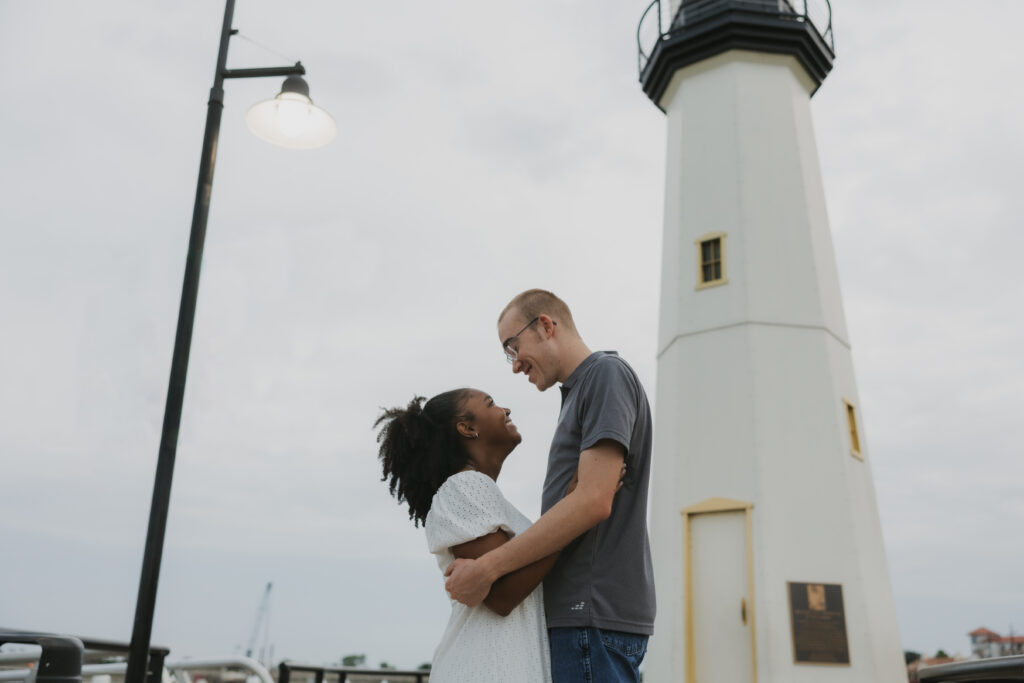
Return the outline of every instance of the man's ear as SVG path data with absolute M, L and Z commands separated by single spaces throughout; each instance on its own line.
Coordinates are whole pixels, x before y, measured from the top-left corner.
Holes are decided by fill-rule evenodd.
M 546 314 L 542 314 L 538 316 L 538 329 L 540 329 L 545 339 L 552 337 L 554 334 L 557 323 L 554 321 Z

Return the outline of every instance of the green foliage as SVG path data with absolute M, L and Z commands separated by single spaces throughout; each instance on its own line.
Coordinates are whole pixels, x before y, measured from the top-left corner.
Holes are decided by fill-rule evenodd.
M 418 670 L 422 670 L 426 671 L 431 669 L 432 667 L 432 663 L 430 662 L 425 662 L 418 667 Z
M 950 657 L 943 649 L 939 649 L 935 655 L 936 658 L 950 658 Z
M 349 655 L 343 656 L 341 662 L 343 667 L 357 667 L 363 665 L 366 659 L 366 654 L 351 654 Z
M 922 655 L 921 653 L 913 651 L 904 651 L 905 663 L 908 665 L 915 661 L 921 659 Z

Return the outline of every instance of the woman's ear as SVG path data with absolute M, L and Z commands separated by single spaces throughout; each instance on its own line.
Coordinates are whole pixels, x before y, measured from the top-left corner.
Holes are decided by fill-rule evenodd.
M 461 437 L 472 439 L 477 438 L 477 433 L 471 424 L 466 421 L 458 421 L 456 427 L 457 431 Z

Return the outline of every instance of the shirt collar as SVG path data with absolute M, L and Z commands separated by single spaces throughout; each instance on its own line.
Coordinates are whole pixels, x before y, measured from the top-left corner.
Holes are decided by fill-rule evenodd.
M 572 389 L 597 361 L 598 357 L 609 355 L 619 355 L 614 351 L 596 351 L 592 353 L 577 366 L 566 380 L 562 383 L 560 387 L 563 397 Z

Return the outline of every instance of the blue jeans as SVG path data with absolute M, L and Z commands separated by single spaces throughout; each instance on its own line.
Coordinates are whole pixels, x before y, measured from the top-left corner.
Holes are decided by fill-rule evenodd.
M 646 653 L 648 636 L 587 627 L 560 627 L 549 629 L 553 683 L 639 683 L 641 679 L 638 668 Z

